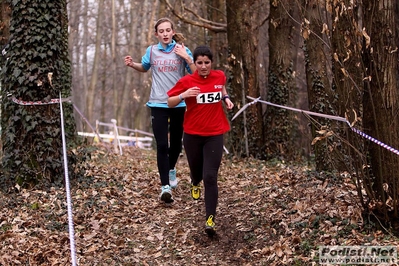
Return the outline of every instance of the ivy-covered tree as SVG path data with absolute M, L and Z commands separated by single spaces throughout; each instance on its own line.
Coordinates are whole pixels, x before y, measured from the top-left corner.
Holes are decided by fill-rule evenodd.
M 294 80 L 293 44 L 294 45 L 296 25 L 293 20 L 295 8 L 288 0 L 271 1 L 270 11 L 269 40 L 269 50 L 270 52 L 268 76 L 268 84 L 267 101 L 284 106 L 294 106 L 297 97 Z M 295 114 L 288 110 L 280 108 L 271 108 L 267 107 L 265 115 L 265 123 L 267 126 L 265 130 L 265 148 L 269 158 L 273 158 L 277 157 L 287 159 L 292 159 L 296 157 L 299 149 L 295 145 L 293 141 L 296 137 L 297 132 L 295 129 Z
M 237 108 L 241 108 L 248 100 L 245 96 L 250 96 L 256 98 L 261 95 L 261 90 L 258 78 L 263 68 L 259 67 L 260 64 L 258 60 L 259 52 L 259 31 L 261 26 L 266 23 L 265 4 L 260 0 L 242 1 L 226 0 L 227 28 L 227 36 L 229 44 L 229 53 L 230 77 L 228 90 L 231 98 Z M 231 124 L 231 131 L 229 134 L 229 148 L 233 154 L 240 156 L 252 156 L 258 158 L 265 158 L 263 131 L 264 126 L 262 112 L 262 106 L 260 104 L 251 106 Z
M 327 21 L 325 14 L 326 12 L 324 5 L 315 5 L 312 3 L 304 0 L 301 2 L 306 12 L 301 12 L 303 21 L 301 31 L 304 42 L 303 48 L 305 59 L 305 68 L 308 97 L 309 110 L 313 112 L 333 115 L 337 115 L 334 103 L 334 97 L 336 94 L 331 88 L 331 82 L 329 78 L 331 70 L 327 67 L 330 65 L 331 58 L 329 55 L 331 52 L 330 44 L 325 41 L 328 37 L 327 35 L 328 31 L 323 31 L 323 28 Z M 315 156 L 315 166 L 317 171 L 326 171 L 331 172 L 334 170 L 333 161 L 334 161 L 330 151 L 331 144 L 332 126 L 335 123 L 329 119 L 318 117 L 312 117 L 310 125 L 313 140 L 312 145 L 312 149 Z
M 63 163 L 60 108 L 59 104 L 30 105 L 21 103 L 25 101 L 49 103 L 50 99 L 58 99 L 61 93 L 63 98 L 69 97 L 71 93 L 70 63 L 68 53 L 68 24 L 66 0 L 14 0 L 9 2 L 12 11 L 10 25 L 10 37 L 6 46 L 2 68 L 2 86 L 1 90 L 2 102 L 1 119 L 3 152 L 2 163 L 2 179 L 24 186 L 31 186 L 40 182 L 60 180 L 64 172 Z M 68 143 L 74 143 L 75 129 L 72 105 L 64 102 L 63 107 L 66 137 Z
M 399 121 L 398 117 L 399 109 L 398 76 L 398 59 L 399 31 L 397 25 L 399 14 L 397 1 L 389 0 L 382 3 L 375 1 L 364 1 L 364 28 L 363 33 L 365 41 L 363 49 L 364 53 L 363 60 L 366 70 L 364 81 L 364 92 L 363 103 L 364 113 L 363 120 L 365 133 L 397 149 L 399 145 Z M 371 180 L 366 180 L 366 185 L 371 185 L 375 197 L 372 204 L 376 205 L 376 213 L 380 214 L 383 219 L 397 222 L 399 215 L 399 174 L 397 170 L 399 165 L 399 159 L 398 155 L 378 145 L 367 143 L 368 154 L 372 175 Z

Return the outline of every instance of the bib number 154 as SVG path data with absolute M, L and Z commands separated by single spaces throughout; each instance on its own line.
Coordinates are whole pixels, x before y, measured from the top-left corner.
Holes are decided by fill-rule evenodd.
M 200 104 L 215 103 L 221 101 L 222 97 L 222 92 L 220 91 L 216 92 L 204 93 L 202 93 L 196 96 L 197 103 Z

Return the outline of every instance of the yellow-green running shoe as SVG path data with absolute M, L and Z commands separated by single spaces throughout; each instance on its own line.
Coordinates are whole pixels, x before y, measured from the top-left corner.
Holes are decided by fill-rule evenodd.
M 212 215 L 210 215 L 207 220 L 206 223 L 205 228 L 205 232 L 209 235 L 207 236 L 212 236 L 216 234 L 214 219 L 214 216 Z
M 200 188 L 199 186 L 191 185 L 191 195 L 194 200 L 198 200 L 200 198 L 200 194 L 201 194 Z

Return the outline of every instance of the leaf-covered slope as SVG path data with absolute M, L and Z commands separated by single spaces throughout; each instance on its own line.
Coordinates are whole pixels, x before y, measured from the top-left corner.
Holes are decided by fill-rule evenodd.
M 218 214 L 216 218 L 217 236 L 210 238 L 204 233 L 205 215 L 203 196 L 199 201 L 192 200 L 189 193 L 189 170 L 184 156 L 178 161 L 177 172 L 180 180 L 178 188 L 173 191 L 175 202 L 168 206 L 159 202 L 160 184 L 156 168 L 155 152 L 132 149 L 125 149 L 123 157 L 99 150 L 87 165 L 86 176 L 71 181 L 76 250 L 78 265 L 318 265 L 318 245 L 358 245 L 362 244 L 385 245 L 398 245 L 397 239 L 388 233 L 377 230 L 361 214 L 354 189 L 346 179 L 339 177 L 335 179 L 316 179 L 306 167 L 270 164 L 251 159 L 240 160 L 224 158 L 220 169 Z M 71 262 L 65 190 L 61 187 L 49 190 L 23 190 L 16 194 L 0 194 L 1 209 L 0 214 L 0 265 L 67 265 Z

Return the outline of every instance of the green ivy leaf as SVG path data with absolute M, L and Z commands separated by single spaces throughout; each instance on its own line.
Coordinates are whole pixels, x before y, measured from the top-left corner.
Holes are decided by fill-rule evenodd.
M 20 69 L 16 68 L 15 68 L 13 72 L 13 76 L 16 78 L 18 78 L 22 72 Z
M 18 80 L 18 81 L 20 85 L 23 84 L 24 80 L 25 82 L 25 77 L 21 76 L 23 77 L 19 77 Z
M 13 142 L 15 138 L 15 134 L 11 133 L 7 134 L 7 136 L 11 142 Z

